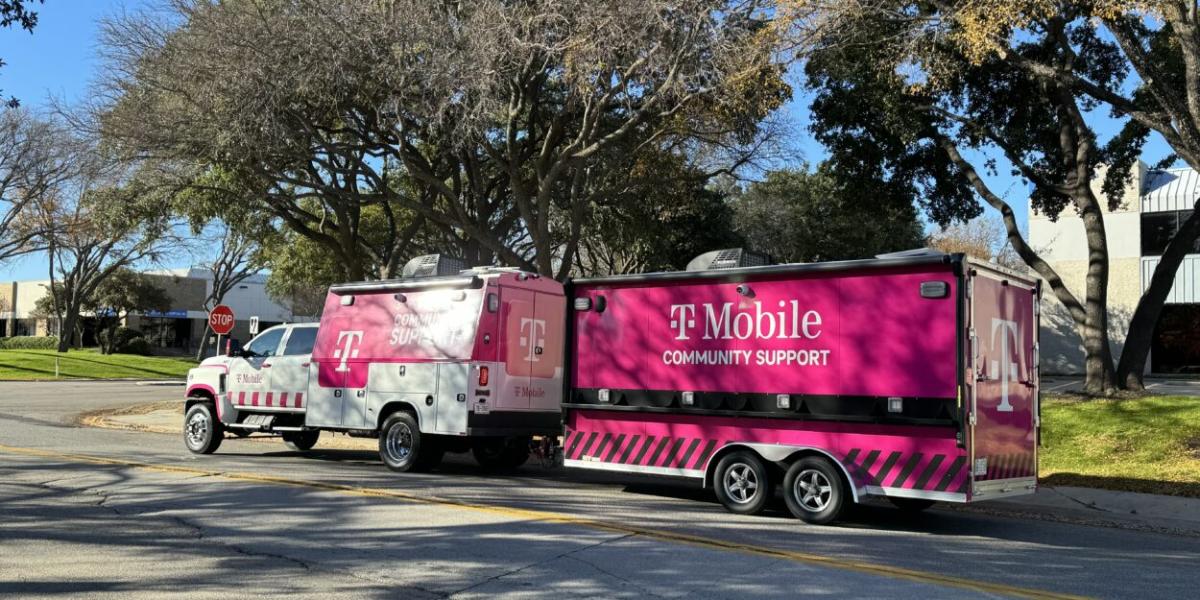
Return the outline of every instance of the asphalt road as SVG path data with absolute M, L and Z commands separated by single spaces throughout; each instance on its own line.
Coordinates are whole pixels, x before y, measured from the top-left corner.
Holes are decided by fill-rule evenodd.
M 945 598 L 1071 594 L 1100 597 L 1193 597 L 1200 584 L 1200 539 L 938 509 L 913 518 L 885 507 L 866 507 L 838 526 L 808 526 L 788 517 L 781 506 L 758 518 L 731 515 L 692 485 L 548 470 L 532 465 L 515 476 L 486 477 L 467 460 L 450 460 L 437 474 L 399 475 L 385 470 L 371 452 L 319 451 L 307 456 L 287 451 L 282 444 L 228 439 L 215 456 L 189 455 L 178 436 L 75 427 L 74 416 L 83 411 L 170 398 L 180 389 L 109 383 L 0 383 L 0 596 L 128 598 L 189 597 L 477 597 L 503 595 L 526 597 L 773 597 L 822 596 Z

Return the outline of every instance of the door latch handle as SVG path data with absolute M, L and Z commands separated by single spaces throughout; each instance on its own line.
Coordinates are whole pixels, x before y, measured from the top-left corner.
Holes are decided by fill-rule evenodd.
M 260 366 L 262 366 L 262 368 L 270 368 L 272 365 L 269 363 L 264 363 Z
M 534 351 L 535 355 L 539 355 L 543 354 L 543 347 L 539 346 L 535 346 Z

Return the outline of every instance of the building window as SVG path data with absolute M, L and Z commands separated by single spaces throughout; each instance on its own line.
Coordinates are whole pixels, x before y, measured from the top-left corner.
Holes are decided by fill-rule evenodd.
M 1191 210 L 1179 211 L 1147 213 L 1141 215 L 1141 252 L 1143 256 L 1161 256 L 1183 222 L 1187 220 L 1192 214 Z M 1191 253 L 1200 252 L 1200 240 L 1196 241 Z

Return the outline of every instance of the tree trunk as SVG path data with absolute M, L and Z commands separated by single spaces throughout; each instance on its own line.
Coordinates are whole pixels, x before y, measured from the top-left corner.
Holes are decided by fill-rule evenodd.
M 1144 391 L 1143 375 L 1153 339 L 1153 334 L 1167 297 L 1173 286 L 1176 273 L 1186 254 L 1192 251 L 1196 241 L 1200 236 L 1200 205 L 1182 225 L 1165 250 L 1153 274 L 1149 285 L 1139 301 L 1131 320 L 1125 344 L 1117 369 L 1117 384 L 1125 390 Z
M 63 319 L 60 320 L 59 337 L 57 351 L 61 353 L 65 353 L 69 351 L 74 333 L 77 317 L 77 311 L 68 306 Z
M 207 346 L 210 328 L 206 320 L 204 331 L 201 338 L 198 351 L 195 360 L 200 361 L 204 360 L 205 356 L 204 356 Z
M 1109 274 L 1109 261 L 1106 234 L 1101 208 L 1089 190 L 1084 190 L 1085 198 L 1078 199 L 1076 204 L 1082 207 L 1081 218 L 1085 229 L 1089 255 L 1085 286 L 1085 320 L 1078 328 L 1083 341 L 1085 352 L 1085 373 L 1084 392 L 1090 395 L 1103 395 L 1111 393 L 1116 388 L 1116 382 L 1108 333 L 1108 318 L 1107 293 Z

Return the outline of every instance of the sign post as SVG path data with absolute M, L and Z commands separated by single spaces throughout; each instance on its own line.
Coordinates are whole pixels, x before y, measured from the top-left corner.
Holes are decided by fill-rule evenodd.
M 210 328 L 217 334 L 217 353 L 222 352 L 221 345 L 221 340 L 222 336 L 229 334 L 233 329 L 235 318 L 233 311 L 227 305 L 218 305 L 209 312 L 208 320 Z

